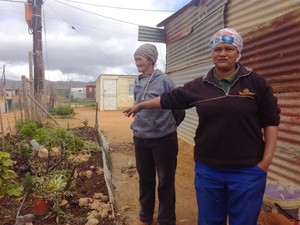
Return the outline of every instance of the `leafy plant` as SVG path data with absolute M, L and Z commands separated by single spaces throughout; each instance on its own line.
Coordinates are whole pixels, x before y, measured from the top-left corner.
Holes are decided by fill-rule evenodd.
M 16 124 L 17 133 L 22 137 L 25 137 L 32 138 L 35 134 L 38 127 L 36 122 L 32 121 L 28 121 L 22 122 L 23 121 L 18 121 Z
M 74 113 L 74 109 L 70 106 L 58 106 L 60 107 L 53 108 L 51 112 L 52 115 L 63 115 L 61 116 L 69 115 L 73 115 Z
M 33 187 L 32 189 L 35 194 L 49 201 L 53 201 L 57 196 L 58 195 L 63 192 L 63 190 L 66 185 L 66 179 L 64 176 L 60 175 L 47 174 L 47 175 L 40 176 L 36 176 L 32 177 L 32 183 Z
M 42 128 L 36 130 L 36 131 L 33 138 L 39 143 L 41 144 L 45 144 L 43 142 L 49 138 L 51 138 L 52 132 L 50 131 L 53 131 L 49 128 L 42 127 Z
M 14 150 L 14 146 L 12 145 L 13 144 L 8 141 L 4 139 L 3 147 L 3 151 L 8 152 L 12 152 Z
M 55 170 L 57 171 L 52 171 L 47 174 L 39 175 L 39 174 L 31 176 L 32 191 L 37 195 L 45 199 L 54 203 L 58 201 L 60 202 L 61 201 L 63 196 L 68 196 L 72 195 L 73 191 L 69 191 L 75 187 L 75 185 L 71 185 L 71 189 L 70 190 L 66 190 L 67 184 L 70 174 L 70 170 Z
M 14 161 L 10 159 L 10 154 L 6 152 L 1 152 L 0 150 L 0 195 L 6 195 L 6 194 L 10 196 L 19 196 L 23 193 L 24 189 L 24 188 L 17 183 L 14 179 L 18 177 L 16 173 L 12 170 L 9 168 L 15 164 L 15 162 Z
M 33 138 L 41 145 L 50 148 L 58 146 L 65 146 L 68 151 L 72 153 L 73 152 L 84 147 L 84 143 L 80 138 L 76 138 L 74 134 L 67 130 L 62 128 L 55 128 L 57 129 L 49 128 L 39 128 L 41 129 L 37 129 L 36 133 Z
M 100 146 L 96 145 L 93 143 L 92 143 L 85 141 L 84 144 L 82 151 L 83 152 L 87 154 L 89 154 L 93 152 L 101 151 L 102 149 Z
M 16 146 L 18 150 L 22 155 L 24 158 L 24 159 L 28 160 L 30 157 L 33 151 L 33 150 L 27 142 L 28 141 L 24 142 L 26 141 L 21 141 L 20 143 L 16 144 Z
M 88 125 L 89 121 L 87 118 L 83 121 L 82 122 L 82 123 L 84 126 L 85 129 Z
M 53 138 L 57 140 L 58 141 L 57 145 L 59 146 L 62 143 L 67 146 L 67 145 L 74 144 L 75 138 L 74 133 L 73 135 L 70 131 L 69 133 L 66 129 L 61 128 L 57 128 L 53 134 L 54 136 Z
M 32 180 L 29 172 L 27 172 L 27 173 L 24 174 L 26 175 L 22 178 L 22 182 L 24 189 L 25 192 L 32 192 L 33 188 Z
M 52 210 L 56 217 L 56 221 L 59 223 L 60 219 L 66 220 L 70 220 L 74 218 L 73 214 L 68 214 L 64 212 L 64 211 L 61 207 L 61 203 L 64 198 L 69 196 L 73 196 L 76 190 L 75 181 L 71 179 L 73 175 L 70 170 L 58 170 L 52 171 L 50 173 L 42 175 L 35 175 L 31 176 L 30 182 L 31 186 L 29 184 L 28 186 L 35 195 L 47 200 L 50 204 L 51 202 Z M 43 170 L 39 170 L 39 172 L 41 171 Z M 28 179 L 27 182 L 28 184 Z

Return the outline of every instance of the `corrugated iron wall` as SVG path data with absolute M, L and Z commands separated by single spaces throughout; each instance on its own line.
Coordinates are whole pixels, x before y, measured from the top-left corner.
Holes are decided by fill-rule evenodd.
M 207 71 L 214 65 L 210 62 L 202 64 L 199 64 L 195 66 L 188 67 L 182 70 L 178 70 L 171 73 L 171 76 L 177 86 L 179 86 L 183 84 L 200 76 L 204 76 L 207 72 Z M 194 107 L 190 109 L 186 110 L 186 116 L 184 120 L 178 128 L 178 131 L 179 137 L 185 141 L 193 146 L 194 146 L 194 139 L 195 133 L 198 123 L 198 116 Z
M 225 15 L 225 25 L 236 29 L 243 34 L 244 44 L 242 55 L 241 63 L 248 67 L 253 68 L 256 72 L 265 77 L 272 86 L 277 97 L 279 105 L 282 111 L 281 116 L 281 123 L 279 127 L 279 134 L 276 153 L 268 175 L 269 180 L 283 180 L 287 182 L 300 184 L 300 81 L 300 1 L 285 0 L 285 1 L 272 0 L 264 1 L 256 1 L 256 4 L 250 4 L 250 1 L 232 0 L 228 2 Z
M 181 14 L 165 26 L 167 45 L 167 62 L 168 60 L 166 71 L 168 73 L 179 70 L 205 62 L 209 61 L 209 41 L 210 37 L 216 29 L 224 26 L 224 6 L 227 1 L 228 0 L 214 1 L 205 0 L 198 6 L 190 6 Z
M 248 1 L 242 0 L 229 0 L 227 6 L 227 11 L 225 17 L 225 23 L 227 27 L 234 27 L 242 35 L 246 34 L 252 31 L 260 30 L 260 25 L 267 24 L 274 19 L 287 13 L 294 10 L 299 8 L 300 0 L 252 0 Z
M 245 42 L 241 62 L 245 65 L 252 68 L 267 79 L 272 86 L 278 98 L 279 105 L 282 110 L 278 144 L 274 160 L 270 168 L 269 180 L 283 180 L 288 182 L 300 184 L 300 22 L 300 0 L 260 0 L 246 1 L 242 0 L 216 1 L 205 0 L 198 6 L 189 6 L 177 16 L 165 24 L 167 43 L 167 74 L 171 75 L 176 84 L 180 85 L 198 76 L 202 76 L 213 66 L 210 58 L 209 39 L 215 31 L 223 27 L 234 27 L 243 37 Z M 189 109 L 186 118 L 179 128 L 180 137 L 192 144 L 194 135 L 198 120 L 195 110 Z

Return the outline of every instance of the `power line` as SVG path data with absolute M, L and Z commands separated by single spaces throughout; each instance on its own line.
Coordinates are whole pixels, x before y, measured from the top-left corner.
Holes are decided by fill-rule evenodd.
M 88 25 L 84 24 L 76 23 L 72 22 L 72 24 L 80 26 L 85 28 L 99 30 L 108 32 L 113 33 L 119 34 L 127 36 L 132 36 L 136 37 L 136 34 L 124 33 L 113 30 L 106 29 L 98 27 Z
M 101 17 L 112 20 L 120 22 L 129 24 L 137 26 L 140 26 L 140 24 L 138 24 L 134 23 L 121 20 L 105 16 L 91 12 L 80 8 L 76 7 L 72 5 L 70 5 L 66 3 L 64 3 L 58 0 L 55 0 L 55 1 L 68 6 L 76 9 L 82 11 L 95 15 Z
M 72 22 L 72 24 L 76 25 L 90 29 L 92 29 L 104 31 L 118 34 L 122 35 L 131 36 L 136 36 L 136 34 L 125 33 L 119 32 L 115 30 L 111 30 L 99 27 L 89 25 L 85 24 L 76 23 Z M 18 12 L 6 11 L 1 9 L 0 10 L 1 11 L 5 13 L 9 13 L 18 14 L 20 17 L 20 12 Z M 52 17 L 48 15 L 49 16 L 45 16 L 45 20 L 46 18 L 48 19 L 60 21 L 60 20 L 54 17 Z M 32 33 L 33 32 L 29 30 L 29 34 L 31 35 Z M 2 0 L 0 0 L 0 1 L 4 1 Z
M 80 4 L 93 6 L 107 8 L 117 9 L 126 10 L 142 11 L 159 12 L 174 12 L 174 10 L 159 10 L 145 9 L 129 8 L 120 7 L 108 6 L 101 5 L 89 3 L 85 3 L 77 1 L 71 0 L 63 0 L 66 1 Z
M 117 64 L 113 59 L 107 55 L 96 45 L 89 39 L 75 28 L 75 27 L 70 24 L 61 16 L 52 8 L 46 3 L 47 6 L 57 15 L 61 18 L 75 31 L 84 38 L 94 47 L 99 51 L 105 56 L 111 60 L 116 66 Z M 124 73 L 129 74 L 126 70 L 127 69 L 125 69 L 120 66 L 118 66 Z

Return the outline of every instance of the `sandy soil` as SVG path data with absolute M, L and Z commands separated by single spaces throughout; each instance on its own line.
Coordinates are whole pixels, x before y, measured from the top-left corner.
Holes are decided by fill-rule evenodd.
M 113 164 L 113 171 L 112 175 L 115 188 L 114 192 L 116 200 L 117 207 L 121 210 L 121 214 L 127 218 L 126 220 L 130 225 L 136 219 L 139 211 L 138 194 L 138 173 L 134 170 L 130 169 L 131 165 L 134 164 L 134 152 L 127 149 L 130 142 L 133 150 L 132 139 L 132 131 L 130 130 L 130 126 L 132 119 L 123 116 L 122 112 L 117 111 L 99 112 L 99 128 L 103 130 L 108 142 L 113 146 L 111 153 Z M 197 209 L 194 186 L 194 176 L 193 147 L 180 140 L 179 145 L 178 166 L 176 176 L 176 188 L 177 202 L 176 206 L 177 222 L 178 225 L 197 225 Z M 116 145 L 120 146 L 116 150 Z
M 98 112 L 98 124 L 99 128 L 103 133 L 110 146 L 113 167 L 112 172 L 112 176 L 114 187 L 114 193 L 116 209 L 116 213 L 120 214 L 124 219 L 128 225 L 132 224 L 138 217 L 139 208 L 138 199 L 138 176 L 135 168 L 133 147 L 132 140 L 132 132 L 129 128 L 133 118 L 124 117 L 121 111 L 106 111 L 104 112 Z M 193 181 L 194 177 L 193 167 L 194 167 L 192 146 L 180 140 L 179 145 L 178 166 L 176 176 L 176 185 L 177 201 L 176 205 L 177 225 L 197 225 L 197 208 Z M 88 121 L 88 126 L 94 126 L 96 115 L 95 109 L 83 107 L 85 108 L 75 108 L 75 117 L 71 119 L 55 119 L 63 127 L 67 127 L 71 128 L 75 127 L 82 126 L 84 121 Z M 12 129 L 15 118 L 21 118 L 18 114 L 11 113 L 10 118 L 5 114 L 2 115 L 3 127 L 4 133 L 9 132 L 9 121 Z

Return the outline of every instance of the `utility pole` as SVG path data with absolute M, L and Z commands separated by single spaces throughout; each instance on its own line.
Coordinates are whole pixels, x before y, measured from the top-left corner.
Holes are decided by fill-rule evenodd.
M 37 102 L 41 103 L 41 99 L 43 99 L 44 91 L 44 76 L 45 78 L 44 71 L 43 53 L 42 50 L 42 17 L 41 13 L 42 9 L 42 0 L 33 0 L 33 9 L 32 7 L 33 13 L 32 23 L 33 37 L 33 52 L 34 74 L 34 97 L 39 101 Z
M 27 0 L 27 2 L 25 5 L 25 19 L 28 25 L 29 29 L 29 33 L 33 35 L 33 53 L 29 56 L 33 58 L 33 90 L 31 94 L 35 100 L 38 104 L 44 107 L 46 106 L 45 91 L 44 89 L 45 75 L 43 58 L 42 45 L 42 8 L 43 0 Z M 36 118 L 31 119 L 42 120 L 42 113 L 36 110 L 37 108 L 33 106 L 31 115 Z M 31 61 L 30 59 L 30 79 L 32 81 Z

